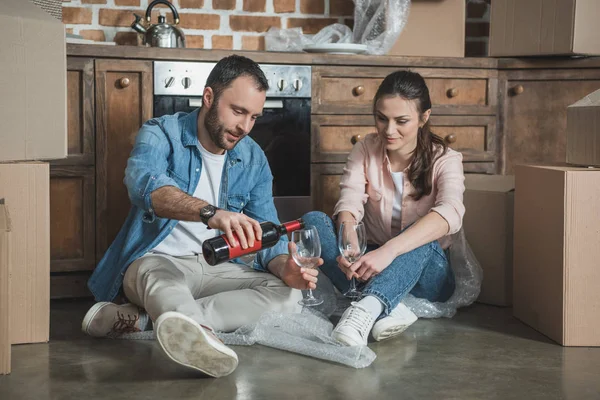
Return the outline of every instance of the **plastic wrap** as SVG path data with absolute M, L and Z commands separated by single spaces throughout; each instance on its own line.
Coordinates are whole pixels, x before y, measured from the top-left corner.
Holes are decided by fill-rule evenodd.
M 302 51 L 305 46 L 332 43 L 346 43 L 363 44 L 367 46 L 367 54 L 386 54 L 392 47 L 400 35 L 408 19 L 410 4 L 410 0 L 354 0 L 355 5 L 354 16 L 354 31 L 345 25 L 337 23 L 325 27 L 313 36 L 303 34 L 301 28 L 282 29 L 274 28 L 269 29 L 265 37 L 265 46 L 268 51 Z

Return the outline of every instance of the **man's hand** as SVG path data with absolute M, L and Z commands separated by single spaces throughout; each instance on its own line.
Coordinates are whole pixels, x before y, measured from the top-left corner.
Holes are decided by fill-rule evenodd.
M 241 244 L 243 249 L 254 246 L 255 241 L 262 239 L 262 231 L 259 222 L 241 213 L 231 212 L 220 209 L 208 220 L 208 227 L 215 229 L 219 229 L 225 233 L 231 246 L 236 247 Z M 235 238 L 234 232 L 239 239 L 240 244 Z
M 312 268 L 306 268 L 298 266 L 290 254 L 277 257 L 269 263 L 269 269 L 273 274 L 277 276 L 285 283 L 292 288 L 304 290 L 309 289 L 316 289 L 317 277 L 319 272 L 316 268 L 323 264 L 324 261 L 320 258 L 316 258 L 316 266 Z M 288 249 L 291 254 L 293 250 L 293 244 L 291 241 L 288 245 Z

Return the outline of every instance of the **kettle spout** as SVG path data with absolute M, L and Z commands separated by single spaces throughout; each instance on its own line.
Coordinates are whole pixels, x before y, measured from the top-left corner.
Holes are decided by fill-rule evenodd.
M 135 21 L 131 24 L 131 28 L 132 28 L 139 33 L 144 34 L 147 32 L 147 29 L 139 22 L 143 20 L 139 15 L 135 14 L 134 13 L 135 19 Z

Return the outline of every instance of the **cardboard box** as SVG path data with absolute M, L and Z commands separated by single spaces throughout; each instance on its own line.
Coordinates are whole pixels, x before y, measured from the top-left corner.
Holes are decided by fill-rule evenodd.
M 0 86 L 3 95 L 0 101 L 0 120 L 2 124 L 0 131 L 0 161 L 58 159 L 67 157 L 66 73 L 67 75 L 65 31 L 63 24 L 29 1 L 17 0 L 3 0 L 0 9 L 0 25 L 3 29 L 0 35 Z
M 465 36 L 466 4 L 465 0 L 412 0 L 408 20 L 397 41 L 388 53 L 389 55 L 410 56 L 459 57 L 465 57 Z
M 466 238 L 483 271 L 483 279 L 481 292 L 477 300 L 482 303 L 501 306 L 511 306 L 512 300 L 513 227 L 514 197 L 514 176 L 466 174 L 465 179 L 466 190 L 464 194 L 464 203 L 466 210 L 463 220 L 463 227 Z
M 50 260 L 49 189 L 49 167 L 48 163 L 25 162 L 27 163 L 0 164 L 0 198 L 5 198 L 6 207 L 10 210 L 12 231 L 11 232 L 11 300 L 10 332 L 12 344 L 24 343 L 47 342 L 49 338 Z
M 11 372 L 11 343 L 9 327 L 10 319 L 10 270 L 10 235 L 11 227 L 8 212 L 4 203 L 4 199 L 0 199 L 0 374 L 7 374 Z
M 600 90 L 598 90 L 579 101 L 571 105 L 567 109 L 567 163 L 586 166 L 600 166 Z
M 600 28 L 597 23 L 600 15 L 600 1 L 596 0 L 494 0 L 491 4 L 489 50 L 489 56 L 528 56 L 551 55 L 568 55 L 577 54 L 600 55 Z
M 598 286 L 600 279 L 600 169 L 577 168 L 566 166 L 516 166 L 514 246 L 514 285 L 513 312 L 516 317 L 564 346 L 600 346 L 600 293 Z

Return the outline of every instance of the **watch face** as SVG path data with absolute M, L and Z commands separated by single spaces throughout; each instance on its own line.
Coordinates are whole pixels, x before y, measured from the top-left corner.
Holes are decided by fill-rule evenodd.
M 211 205 L 210 205 L 203 207 L 200 212 L 201 217 L 206 221 L 208 219 L 214 215 L 216 211 L 215 207 Z

